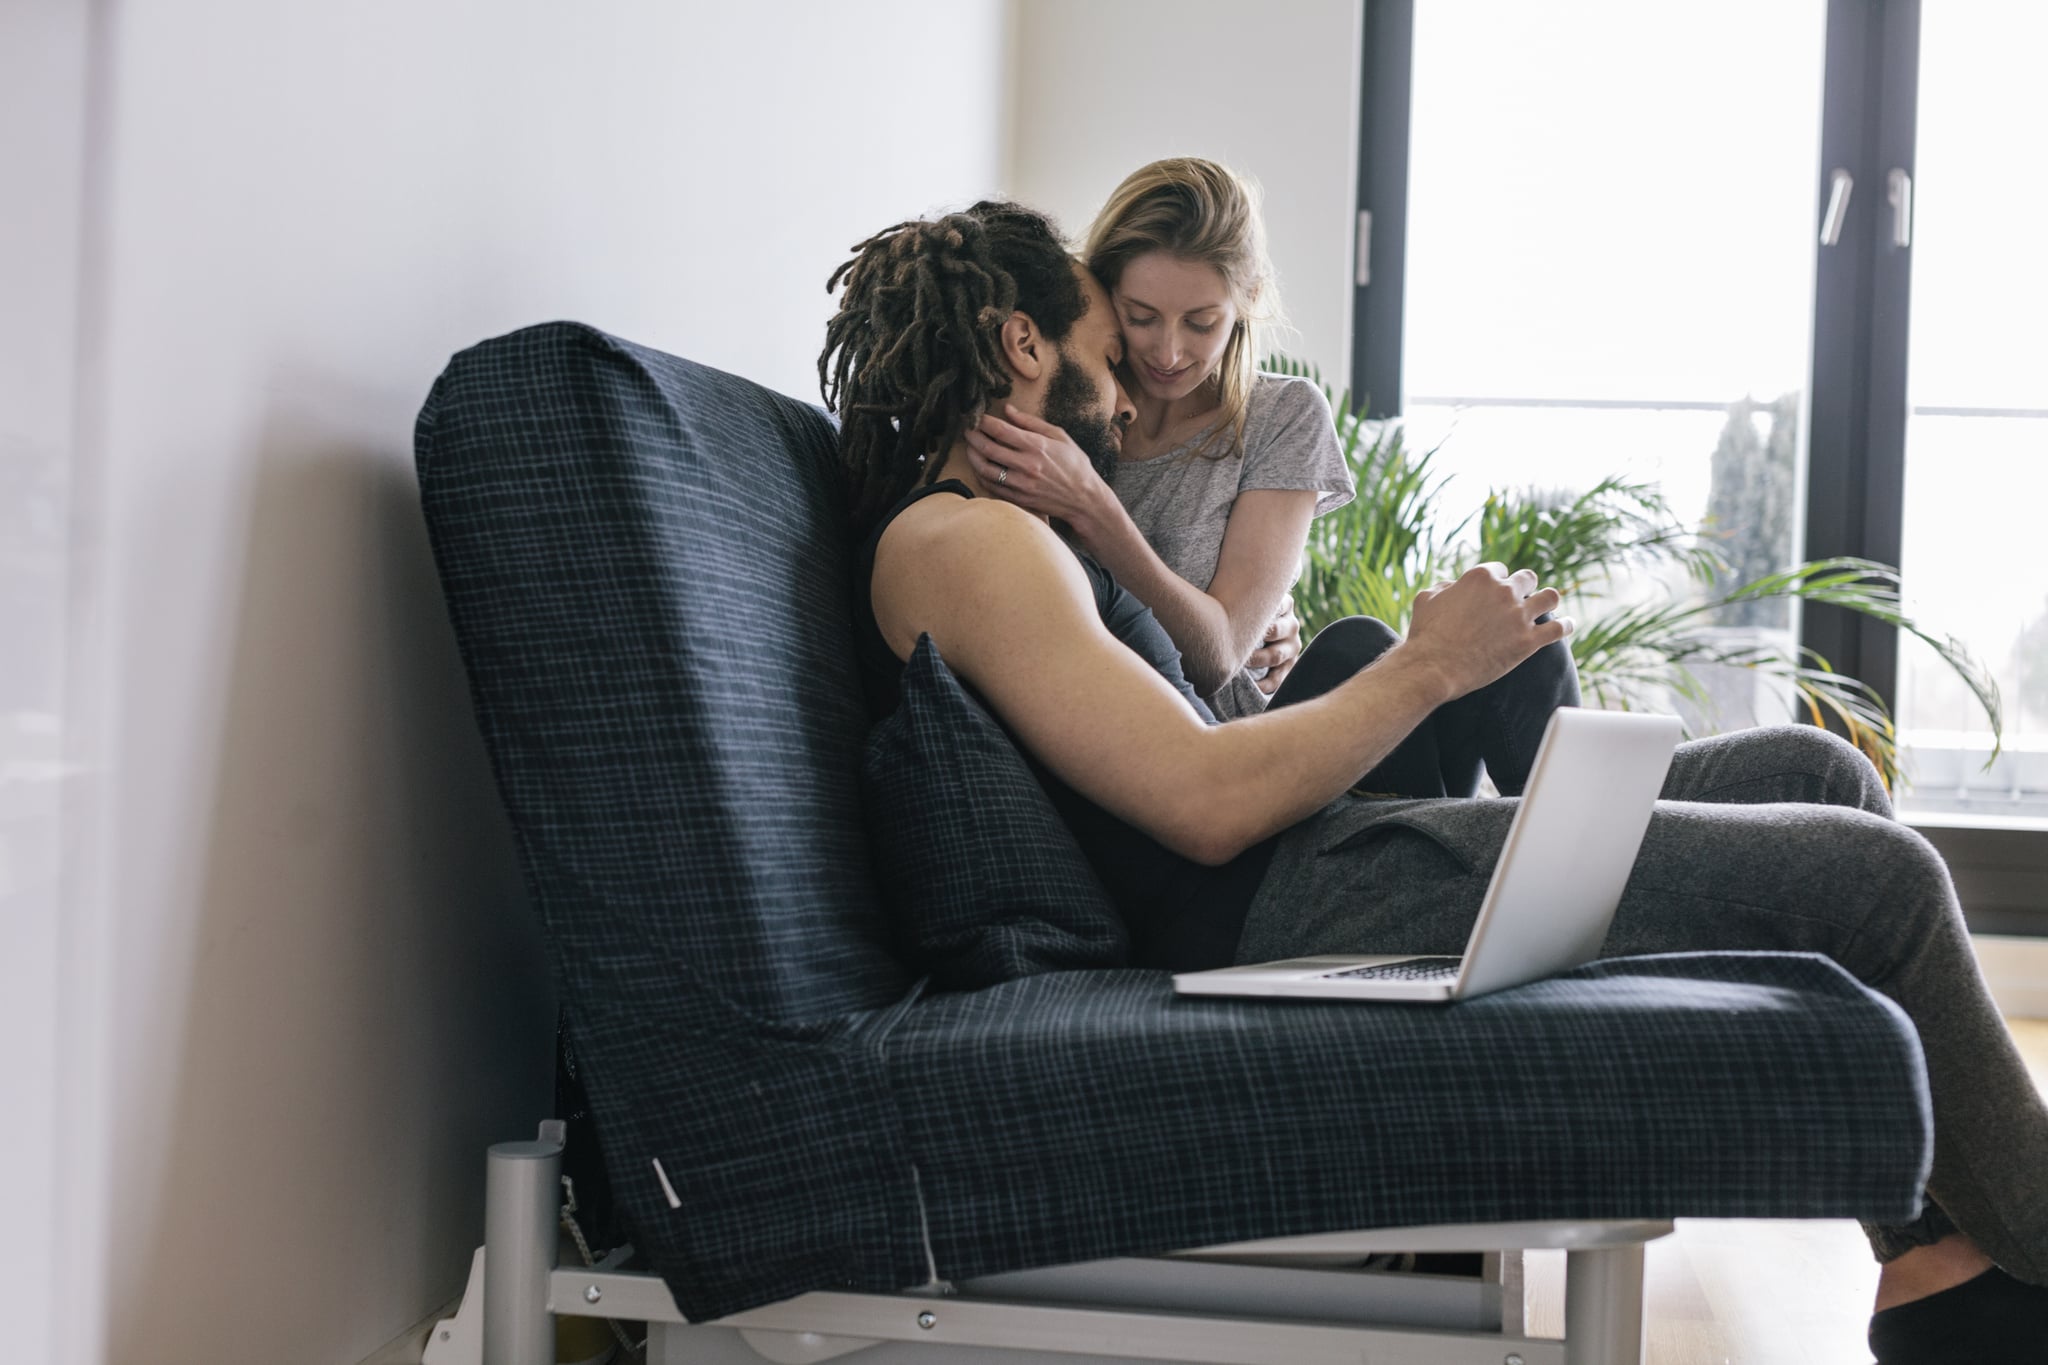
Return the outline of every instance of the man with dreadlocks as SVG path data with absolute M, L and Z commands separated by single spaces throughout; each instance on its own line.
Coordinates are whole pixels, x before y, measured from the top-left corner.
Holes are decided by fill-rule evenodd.
M 845 289 L 819 364 L 865 542 L 857 568 L 859 669 L 877 716 L 895 708 L 906 662 L 925 639 L 1037 761 L 1048 792 L 1126 919 L 1138 964 L 1184 970 L 1323 953 L 1456 954 L 1467 938 L 1516 804 L 1506 798 L 1387 802 L 1346 796 L 1355 784 L 1376 791 L 1376 767 L 1448 703 L 1481 691 L 1572 629 L 1532 573 L 1487 563 L 1418 597 L 1407 638 L 1317 695 L 1219 726 L 1181 675 L 1177 653 L 1156 620 L 1041 519 L 992 496 L 967 456 L 966 431 L 991 411 L 1048 440 L 1072 438 L 1099 466 L 1111 463 L 1132 410 L 1115 377 L 1123 346 L 1105 290 L 1072 260 L 1046 218 L 1013 204 L 982 202 L 963 212 L 895 225 L 861 244 L 828 285 Z M 1927 1211 L 1911 1225 L 1868 1229 L 1884 1268 L 1871 1338 L 1880 1362 L 2048 1358 L 2048 1114 L 1979 975 L 1946 868 L 1924 839 L 1892 820 L 1888 795 L 1862 754 L 1817 727 L 1781 725 L 1681 744 L 1605 948 L 1615 953 L 1754 948 L 1820 951 L 1901 1005 L 1921 1031 L 1937 1126 Z
M 1409 636 L 1358 677 L 1268 714 L 1217 727 L 1180 672 L 1177 653 L 1155 620 L 1092 562 L 1073 554 L 1047 522 L 993 498 L 964 454 L 966 431 L 993 410 L 1028 429 L 1074 441 L 1107 473 L 1132 409 L 1115 376 L 1123 342 L 1103 287 L 1073 260 L 1044 216 L 1012 204 L 980 203 L 963 213 L 899 224 L 864 242 L 827 285 L 845 289 L 819 364 L 827 401 L 839 413 L 855 518 L 868 535 L 863 557 L 862 672 L 876 713 L 892 710 L 904 658 L 927 633 L 955 673 L 975 687 L 1055 776 L 1065 815 L 1090 847 L 1105 814 L 1145 832 L 1142 877 L 1129 875 L 1130 842 L 1100 861 L 1133 925 L 1142 958 L 1180 966 L 1196 955 L 1228 962 L 1275 836 L 1348 789 L 1447 701 L 1483 688 L 1539 648 L 1568 634 L 1569 621 L 1539 619 L 1559 604 L 1531 575 L 1488 566 L 1426 597 Z M 1188 914 L 1186 898 L 1160 894 L 1174 882 L 1209 913 Z

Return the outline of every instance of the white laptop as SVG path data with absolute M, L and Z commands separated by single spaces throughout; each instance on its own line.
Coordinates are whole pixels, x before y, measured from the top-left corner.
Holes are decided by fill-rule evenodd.
M 1503 989 L 1558 974 L 1596 958 L 1645 834 L 1682 728 L 1673 716 L 1563 708 L 1553 714 L 1463 957 L 1401 955 L 1312 957 L 1176 975 L 1175 988 L 1180 994 L 1442 1003 Z

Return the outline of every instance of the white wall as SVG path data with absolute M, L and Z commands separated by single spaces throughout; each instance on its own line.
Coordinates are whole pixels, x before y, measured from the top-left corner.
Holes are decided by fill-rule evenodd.
M 74 532 L 58 544 L 78 628 L 29 639 L 50 671 L 85 672 L 62 719 L 80 813 L 59 894 L 32 899 L 4 945 L 48 960 L 57 920 L 100 949 L 51 1013 L 86 1030 L 77 1065 L 104 1082 L 113 1136 L 88 1185 L 109 1211 L 100 1320 L 63 1326 L 62 1358 L 156 1365 L 356 1361 L 457 1290 L 480 1225 L 481 1152 L 487 1140 L 524 1135 L 547 1107 L 552 1006 L 426 552 L 411 470 L 411 422 L 429 383 L 453 349 L 532 321 L 568 315 L 813 397 L 828 274 L 855 240 L 890 221 L 998 188 L 1006 75 L 1003 0 L 565 6 L 549 0 L 375 0 L 317 7 L 244 0 L 149 0 L 93 7 L 93 42 L 56 0 L 4 7 L 0 52 L 86 60 L 84 72 L 7 91 L 57 131 L 0 167 L 38 171 L 67 210 L 39 219 L 33 256 L 8 239 L 5 281 L 73 264 L 65 240 L 85 244 L 84 265 L 39 297 L 38 319 L 0 310 L 8 355 L 36 353 L 48 410 L 7 428 L 75 478 Z M 58 831 L 48 815 L 0 826 L 2 863 Z M 38 320 L 87 338 L 50 348 Z M 13 1240 L 45 1249 L 38 1219 Z
M 1016 65 L 1006 186 L 1017 198 L 1054 214 L 1076 238 L 1117 183 L 1138 166 L 1167 155 L 1200 155 L 1221 161 L 1259 180 L 1282 296 L 1298 335 L 1281 338 L 1287 351 L 1315 362 L 1341 388 L 1348 377 L 1353 279 L 1358 90 L 1363 8 L 1358 0 L 1150 0 L 1019 0 L 1014 12 Z
M 8 1040 L 8 1080 L 0 1090 L 0 1168 L 12 1175 L 11 1217 L 24 1234 L 0 1239 L 0 1281 L 9 1287 L 8 1359 L 58 1360 L 80 1345 L 79 1332 L 64 1330 L 96 1299 L 98 1266 L 79 1158 L 91 1151 L 94 1128 L 76 1060 L 79 1039 L 62 1012 L 75 995 L 63 987 L 78 959 L 79 941 L 63 909 L 67 787 L 62 775 L 68 737 L 59 728 L 66 711 L 70 527 L 74 433 L 73 376 L 80 337 L 78 322 L 89 28 L 84 7 L 61 0 L 18 0 L 0 18 L 0 929 L 0 1026 Z M 51 1232 L 59 1227 L 81 1256 L 75 1269 L 53 1264 Z

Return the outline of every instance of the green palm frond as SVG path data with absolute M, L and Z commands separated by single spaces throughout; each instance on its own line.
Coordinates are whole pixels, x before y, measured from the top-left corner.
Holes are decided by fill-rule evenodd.
M 1657 486 L 1610 476 L 1582 494 L 1531 488 L 1517 492 L 1490 492 L 1479 515 L 1476 562 L 1495 561 L 1515 566 L 1543 566 L 1544 581 L 1569 597 L 1610 582 L 1619 570 L 1659 562 L 1677 563 L 1694 580 L 1709 584 L 1726 566 L 1718 551 L 1679 522 Z
M 1754 580 L 1723 595 L 1719 602 L 1728 603 L 1778 597 L 1836 606 L 1867 616 L 1922 641 L 1970 690 L 1989 721 L 1993 734 L 1993 750 L 1986 767 L 2002 752 L 2003 713 L 2000 692 L 1994 677 L 1962 640 L 1951 635 L 1935 633 L 1912 618 L 1902 608 L 1897 570 L 1879 562 L 1852 557 L 1836 557 L 1807 563 Z
M 1361 495 L 1312 523 L 1303 573 L 1295 589 L 1296 609 L 1309 633 L 1347 615 L 1370 615 L 1403 626 L 1416 593 L 1451 572 L 1440 524 L 1446 477 L 1433 472 L 1434 449 L 1418 454 L 1408 448 L 1399 426 L 1370 423 L 1351 402 L 1349 394 L 1335 395 L 1312 366 L 1277 356 L 1265 365 L 1271 371 L 1296 375 L 1317 382 L 1332 405 L 1341 451 Z M 1450 528 L 1453 540 L 1465 523 Z

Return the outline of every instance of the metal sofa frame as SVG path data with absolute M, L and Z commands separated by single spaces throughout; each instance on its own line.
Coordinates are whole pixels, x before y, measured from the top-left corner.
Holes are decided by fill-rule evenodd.
M 1382 1229 L 1246 1242 L 1148 1258 L 1127 1258 L 1003 1274 L 889 1294 L 814 1292 L 703 1324 L 688 1323 L 658 1275 L 623 1269 L 630 1247 L 589 1268 L 557 1265 L 563 1124 L 549 1120 L 535 1141 L 494 1144 L 487 1156 L 485 1244 L 476 1251 L 459 1311 L 429 1332 L 422 1365 L 554 1365 L 556 1314 L 645 1322 L 645 1365 L 805 1365 L 845 1356 L 852 1365 L 1110 1365 L 1125 1362 L 1196 1362 L 1229 1365 L 1641 1365 L 1644 1347 L 1644 1245 L 1672 1231 L 1670 1221 L 1519 1223 Z M 1521 1252 L 1541 1247 L 1567 1251 L 1564 1340 L 1527 1335 Z M 1360 1270 L 1362 1258 L 1384 1252 L 1482 1252 L 1489 1273 L 1477 1278 Z

